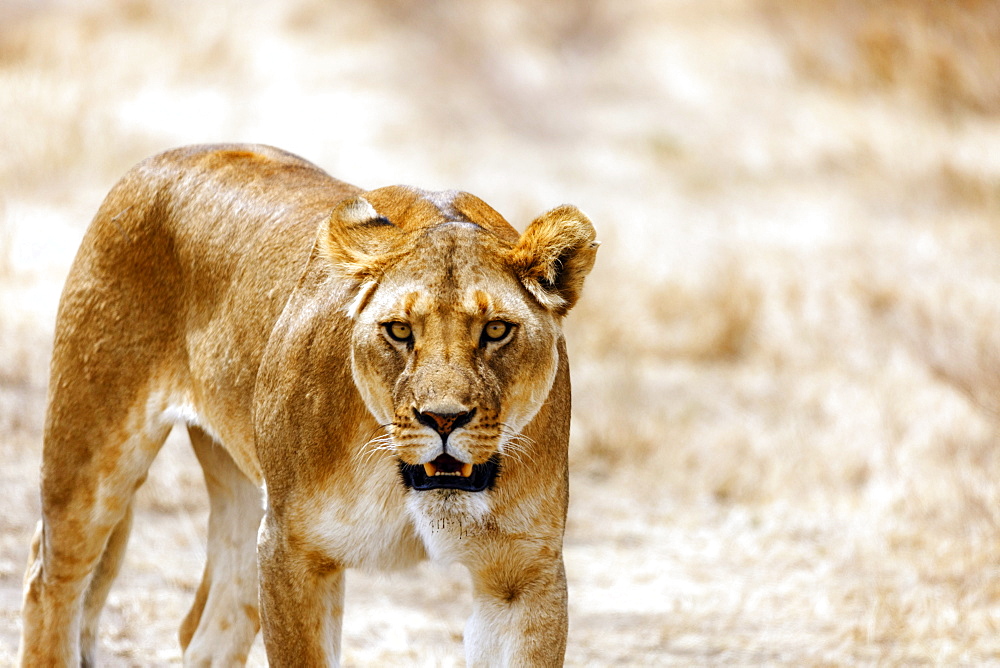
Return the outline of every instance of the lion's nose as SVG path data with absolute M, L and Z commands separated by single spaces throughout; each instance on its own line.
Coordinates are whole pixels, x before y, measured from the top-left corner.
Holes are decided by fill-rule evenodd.
M 456 429 L 469 423 L 475 413 L 475 409 L 466 412 L 456 413 L 445 413 L 421 412 L 414 409 L 415 416 L 418 421 L 434 430 L 444 439 Z

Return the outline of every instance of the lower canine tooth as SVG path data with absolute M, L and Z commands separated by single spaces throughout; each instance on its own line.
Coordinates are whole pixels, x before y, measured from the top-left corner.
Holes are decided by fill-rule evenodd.
M 473 465 L 470 463 L 463 463 L 461 470 L 461 477 L 470 477 L 472 473 L 473 469 Z
M 436 466 L 429 462 L 423 464 L 423 466 L 425 473 L 428 477 L 433 477 L 437 471 Z

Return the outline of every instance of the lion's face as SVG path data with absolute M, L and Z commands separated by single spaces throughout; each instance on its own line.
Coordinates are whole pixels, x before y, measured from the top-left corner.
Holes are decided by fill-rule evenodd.
M 327 253 L 357 276 L 356 295 L 351 303 L 353 378 L 368 407 L 384 430 L 368 446 L 389 450 L 398 458 L 404 482 L 415 491 L 448 490 L 480 492 L 490 488 L 507 457 L 532 457 L 531 444 L 520 433 L 544 404 L 556 376 L 562 317 L 575 300 L 596 251 L 591 224 L 576 210 L 565 206 L 537 220 L 519 241 L 498 236 L 489 226 L 449 208 L 447 216 L 407 229 L 407 221 L 395 221 L 360 197 L 340 206 L 331 221 Z
M 484 230 L 467 223 L 450 223 L 425 231 L 417 242 L 433 255 L 405 256 L 387 271 L 356 318 L 353 336 L 353 373 L 371 411 L 386 429 L 386 442 L 405 465 L 403 478 L 416 489 L 453 488 L 477 492 L 492 485 L 499 458 L 518 455 L 519 433 L 539 409 L 551 387 L 556 372 L 559 326 L 556 316 L 536 303 L 508 270 L 499 263 Z

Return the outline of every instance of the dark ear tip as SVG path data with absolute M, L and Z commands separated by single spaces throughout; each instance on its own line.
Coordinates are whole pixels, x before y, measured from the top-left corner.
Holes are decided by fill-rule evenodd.
M 355 196 L 342 201 L 334 209 L 332 216 L 336 218 L 342 223 L 347 226 L 363 225 L 384 217 L 380 216 L 372 204 L 363 197 L 359 196 Z

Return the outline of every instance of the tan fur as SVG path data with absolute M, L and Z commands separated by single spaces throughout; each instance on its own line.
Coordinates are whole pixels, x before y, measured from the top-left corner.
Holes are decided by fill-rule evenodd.
M 570 385 L 560 319 L 573 306 L 596 254 L 593 227 L 579 211 L 566 205 L 538 218 L 521 237 L 492 208 L 471 195 L 391 187 L 363 193 L 294 156 L 262 146 L 185 147 L 140 163 L 111 191 L 84 238 L 61 299 L 53 356 L 42 468 L 43 515 L 26 572 L 21 663 L 28 666 L 94 664 L 97 618 L 121 560 L 131 521 L 131 500 L 173 423 L 186 422 L 210 494 L 209 546 L 204 578 L 180 633 L 186 664 L 242 664 L 260 626 L 271 666 L 337 665 L 346 568 L 402 568 L 428 555 L 465 564 L 474 584 L 474 611 L 465 633 L 469 665 L 559 665 L 566 641 L 566 586 L 561 553 L 566 510 Z M 493 487 L 479 492 L 405 487 L 398 462 L 417 465 L 437 459 L 445 447 L 456 461 L 479 465 L 498 456 L 501 469 Z M 399 322 L 413 337 L 403 344 L 386 334 L 386 323 Z M 489 322 L 507 338 L 493 342 L 482 333 Z M 451 431 L 446 440 L 427 424 Z

